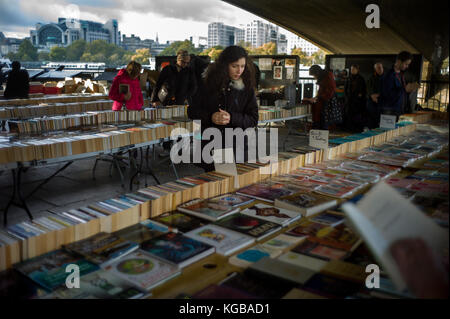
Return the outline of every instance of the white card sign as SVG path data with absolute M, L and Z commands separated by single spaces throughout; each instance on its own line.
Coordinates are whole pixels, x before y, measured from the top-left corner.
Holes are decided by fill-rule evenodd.
M 381 114 L 380 119 L 380 128 L 391 129 L 395 129 L 396 120 L 396 116 L 394 115 L 389 115 Z
M 329 131 L 327 130 L 310 130 L 309 133 L 309 146 L 321 149 L 328 149 Z

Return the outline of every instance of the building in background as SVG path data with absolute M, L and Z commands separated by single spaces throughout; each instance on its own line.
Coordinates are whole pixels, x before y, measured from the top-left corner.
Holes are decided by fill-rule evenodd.
M 11 38 L 5 37 L 5 36 L 1 31 L 0 33 L 0 56 L 4 56 L 10 53 L 17 53 L 19 49 L 21 42 L 26 39 Z
M 242 38 L 242 34 L 243 30 L 235 27 L 226 25 L 220 22 L 214 22 L 209 24 L 208 25 L 208 48 L 216 46 L 221 46 L 225 47 L 238 44 Z
M 197 36 L 190 36 L 189 40 L 192 42 L 195 48 L 200 49 L 203 51 L 208 45 L 208 39 L 207 37 Z
M 120 45 L 121 38 L 117 20 L 113 19 L 108 21 L 104 24 L 91 21 L 74 19 L 58 18 L 58 23 L 52 23 L 44 24 L 40 23 L 36 24 L 35 30 L 30 30 L 31 41 L 34 46 L 44 51 L 49 50 L 54 46 L 67 46 L 77 40 L 84 40 L 89 43 L 98 40 L 103 40 L 111 44 Z
M 277 42 L 277 54 L 288 54 L 288 41 L 286 35 L 282 34 L 278 34 Z
M 151 49 L 154 44 L 156 44 L 155 40 L 151 39 L 142 40 L 138 37 L 133 34 L 132 33 L 130 37 L 128 37 L 124 34 L 122 37 L 121 46 L 126 50 L 134 52 L 138 49 L 145 49 L 143 48 Z
M 254 47 L 260 47 L 266 43 L 271 42 L 277 43 L 279 36 L 279 27 L 259 20 L 254 20 L 246 25 L 245 32 L 245 42 L 250 43 Z
M 295 48 L 299 48 L 308 55 L 310 55 L 316 52 L 319 48 L 313 44 L 302 38 L 292 33 L 288 35 L 288 47 L 287 49 L 289 53 Z

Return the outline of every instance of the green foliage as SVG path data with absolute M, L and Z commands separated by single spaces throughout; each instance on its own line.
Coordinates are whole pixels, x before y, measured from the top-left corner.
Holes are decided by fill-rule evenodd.
M 38 59 L 38 55 L 37 50 L 32 44 L 29 40 L 23 40 L 20 45 L 17 54 L 13 55 L 14 60 L 25 61 L 37 61 Z
M 76 40 L 70 45 L 66 48 L 66 57 L 67 61 L 80 61 L 81 57 L 85 51 L 87 43 L 83 40 Z
M 49 57 L 51 61 L 58 62 L 66 61 L 66 49 L 63 47 L 54 46 L 50 51 Z
M 200 50 L 196 49 L 192 42 L 188 40 L 183 40 L 185 41 L 176 41 L 171 44 L 166 48 L 158 55 L 163 56 L 174 56 L 180 50 L 184 50 L 188 51 L 189 54 L 196 54 L 196 55 L 200 53 Z
M 50 56 L 48 52 L 41 52 L 39 53 L 38 54 L 38 61 L 48 61 L 50 60 Z

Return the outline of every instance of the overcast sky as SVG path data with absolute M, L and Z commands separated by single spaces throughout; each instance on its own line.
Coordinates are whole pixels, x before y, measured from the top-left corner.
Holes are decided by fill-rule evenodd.
M 27 38 L 37 22 L 47 23 L 52 22 L 57 22 L 58 17 L 72 17 L 105 23 L 108 19 L 118 19 L 120 32 L 127 35 L 134 34 L 142 39 L 154 39 L 157 32 L 160 42 L 189 39 L 190 36 L 207 36 L 207 27 L 208 23 L 217 21 L 234 26 L 247 23 L 255 19 L 264 20 L 252 14 L 219 0 L 90 0 L 0 0 L 0 31 L 8 37 Z M 288 31 L 280 30 L 287 35 Z

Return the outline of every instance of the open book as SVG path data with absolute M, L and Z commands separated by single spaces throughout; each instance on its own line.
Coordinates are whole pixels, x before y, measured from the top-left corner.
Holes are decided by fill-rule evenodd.
M 391 245 L 398 240 L 414 238 L 422 239 L 430 248 L 433 252 L 437 260 L 449 248 L 448 231 L 438 226 L 432 219 L 428 217 L 409 201 L 401 196 L 397 191 L 387 184 L 380 182 L 375 186 L 355 205 L 351 203 L 346 203 L 342 205 L 350 226 L 361 236 L 366 244 L 382 267 L 388 274 L 396 286 L 398 290 L 402 291 L 407 288 L 405 281 L 396 261 L 390 252 Z

